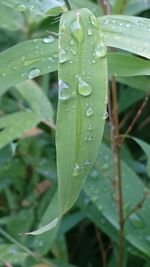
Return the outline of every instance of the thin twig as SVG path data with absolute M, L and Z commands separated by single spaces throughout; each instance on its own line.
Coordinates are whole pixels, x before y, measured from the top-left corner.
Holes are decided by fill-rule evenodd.
M 119 231 L 118 250 L 118 267 L 122 267 L 123 265 L 123 251 L 124 231 L 124 227 L 123 208 L 123 201 L 122 182 L 121 172 L 120 155 L 120 142 L 119 123 L 118 111 L 117 94 L 117 86 L 116 82 L 115 77 L 112 77 L 112 98 L 113 110 L 112 108 L 113 122 L 114 126 L 112 130 L 114 139 L 113 142 L 113 157 L 114 165 L 113 163 L 115 176 L 116 190 L 116 194 L 117 192 L 116 198 L 118 210 L 119 224 L 120 228 Z
M 99 245 L 102 257 L 102 265 L 103 267 L 107 267 L 107 256 L 106 258 L 107 254 L 106 256 L 106 250 L 105 250 L 101 234 L 101 233 L 96 227 L 96 235 Z
M 150 189 L 148 190 L 147 190 L 142 198 L 135 206 L 134 208 L 133 206 L 133 210 L 132 208 L 129 213 L 128 213 L 124 219 L 124 223 L 126 223 L 126 222 L 131 215 L 139 209 L 141 209 L 143 205 L 147 199 L 150 195 Z
M 103 10 L 104 15 L 106 15 L 110 14 L 110 8 L 109 4 L 107 0 L 97 0 L 99 5 L 101 5 Z
M 64 0 L 65 3 L 68 10 L 71 10 L 71 6 L 69 0 Z
M 125 133 L 125 134 L 122 135 L 122 138 L 120 144 L 122 144 L 125 139 L 132 130 L 135 124 L 139 118 L 143 111 L 149 99 L 150 93 L 149 94 L 145 96 L 144 100 L 141 105 L 133 120 L 132 121 L 127 130 Z

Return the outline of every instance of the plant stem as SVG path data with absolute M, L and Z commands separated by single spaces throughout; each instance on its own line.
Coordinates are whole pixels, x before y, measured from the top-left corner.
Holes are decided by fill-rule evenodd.
M 108 0 L 97 0 L 99 5 L 102 6 L 103 11 L 104 15 L 106 15 L 110 14 L 110 8 Z
M 116 184 L 116 199 L 118 210 L 119 224 L 120 228 L 119 231 L 118 250 L 118 267 L 122 267 L 123 265 L 123 251 L 124 231 L 124 227 L 123 208 L 123 202 L 122 183 L 121 171 L 120 156 L 120 142 L 119 123 L 118 112 L 117 93 L 117 87 L 115 77 L 112 77 L 112 109 L 113 127 L 111 127 L 111 128 L 113 139 L 113 159 L 115 186 Z
M 106 250 L 105 250 L 101 234 L 101 233 L 96 227 L 96 236 L 100 247 L 100 251 L 102 256 L 102 265 L 103 267 L 107 267 L 107 259 Z
M 71 6 L 69 0 L 64 0 L 65 3 L 68 10 L 71 10 Z

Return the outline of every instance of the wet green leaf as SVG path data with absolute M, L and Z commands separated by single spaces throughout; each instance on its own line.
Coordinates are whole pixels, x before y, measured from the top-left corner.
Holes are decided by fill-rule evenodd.
M 60 26 L 59 53 L 59 98 L 57 118 L 56 144 L 57 150 L 58 189 L 59 191 L 59 205 L 61 214 L 65 213 L 75 202 L 80 192 L 84 180 L 95 160 L 103 133 L 104 124 L 107 114 L 106 115 L 107 91 L 107 50 L 102 38 L 99 35 L 100 30 L 98 21 L 92 13 L 86 9 L 82 9 L 77 11 L 72 11 L 62 16 Z M 100 124 L 96 124 L 98 120 Z

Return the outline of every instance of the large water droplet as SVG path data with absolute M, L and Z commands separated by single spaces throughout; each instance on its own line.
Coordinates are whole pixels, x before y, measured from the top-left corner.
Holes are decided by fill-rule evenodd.
M 64 100 L 68 100 L 71 96 L 71 89 L 69 85 L 65 82 L 63 80 L 59 80 L 59 99 Z
M 73 170 L 73 176 L 78 176 L 80 173 L 81 169 L 79 165 L 77 164 L 79 163 L 76 163 Z
M 78 80 L 78 93 L 84 96 L 88 96 L 92 93 L 92 89 L 90 85 L 86 82 L 80 78 Z
M 81 13 L 77 12 L 75 21 L 73 22 L 71 26 L 71 30 L 72 34 L 76 40 L 80 43 L 83 41 L 83 31 L 80 21 L 80 14 Z
M 43 42 L 47 44 L 49 43 L 53 43 L 55 40 L 56 39 L 52 36 L 48 36 L 48 37 L 43 38 Z
M 39 68 L 34 68 L 30 70 L 28 76 L 29 79 L 32 79 L 40 75 L 41 72 Z
M 95 50 L 95 54 L 97 58 L 101 58 L 106 56 L 107 52 L 107 48 L 103 42 L 101 41 L 98 45 Z
M 86 116 L 90 117 L 91 116 L 95 113 L 94 112 L 92 108 L 88 108 L 86 111 Z
M 138 215 L 134 213 L 134 215 L 133 213 L 130 217 L 130 220 L 135 227 L 140 229 L 145 227 L 144 220 L 143 222 L 142 218 L 138 217 L 140 216 Z
M 68 56 L 66 52 L 63 48 L 60 48 L 60 50 L 59 59 L 60 63 L 66 63 L 64 62 L 68 61 Z

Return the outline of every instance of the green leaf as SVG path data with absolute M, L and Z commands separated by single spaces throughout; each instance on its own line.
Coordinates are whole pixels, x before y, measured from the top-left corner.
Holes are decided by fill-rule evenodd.
M 24 23 L 23 17 L 22 15 L 17 13 L 16 11 L 11 8 L 4 6 L 0 3 L 0 27 L 11 31 L 15 31 L 21 29 L 23 27 Z
M 112 159 L 111 152 L 106 146 L 102 145 L 99 155 L 96 162 L 95 167 L 91 172 L 84 186 L 84 191 L 90 199 L 96 208 L 99 212 L 99 215 L 103 217 L 99 222 L 99 226 L 116 242 L 118 242 L 117 237 L 117 233 L 119 228 L 118 221 L 118 214 L 116 206 L 116 202 L 114 196 L 114 188 L 111 180 L 112 172 Z M 126 249 L 130 252 L 132 248 L 141 255 L 147 256 L 149 259 L 150 251 L 149 240 L 150 234 L 149 223 L 150 199 L 148 198 L 144 203 L 141 209 L 139 209 L 134 213 L 130 216 L 125 225 L 125 237 L 127 247 Z M 146 189 L 144 185 L 140 180 L 136 174 L 128 167 L 126 163 L 122 161 L 121 163 L 123 186 L 122 184 L 123 192 L 123 204 L 124 216 L 128 214 L 143 197 Z M 109 227 L 105 227 L 105 220 L 110 223 L 113 234 L 110 234 Z M 135 189 L 133 195 L 133 188 Z
M 48 37 L 50 38 L 35 39 L 23 42 L 19 44 L 0 53 L 0 85 L 1 83 L 0 95 L 7 91 L 8 88 L 17 84 L 30 78 L 31 79 L 40 75 L 57 70 L 57 64 L 58 60 L 57 55 L 58 49 L 56 40 L 52 37 Z
M 111 52 L 109 53 L 108 54 L 108 60 L 109 72 L 111 75 L 127 77 L 131 76 L 135 76 L 150 75 L 150 61 L 142 59 L 138 57 L 134 56 L 124 53 L 117 53 Z
M 106 105 L 107 83 L 108 78 L 107 73 L 107 50 L 99 34 L 100 30 L 98 21 L 92 13 L 86 9 L 79 9 L 81 10 L 68 12 L 62 16 L 60 25 L 59 42 L 59 99 L 57 115 L 56 139 L 57 157 L 58 182 L 60 215 L 64 214 L 75 202 L 80 192 L 84 180 L 94 162 L 101 142 L 106 114 Z M 96 124 L 98 120 L 100 124 Z
M 150 59 L 150 45 L 149 47 L 150 39 L 150 21 L 149 19 L 137 17 L 116 15 L 116 16 L 109 15 L 107 16 L 103 16 L 99 18 L 103 33 L 103 37 L 105 41 L 106 45 L 117 48 L 125 50 L 130 52 L 147 58 Z
M 144 2 L 140 0 L 129 0 L 131 1 L 127 1 L 127 4 L 125 9 L 125 13 L 129 15 L 133 15 L 138 14 L 146 10 L 150 9 L 150 1 L 148 0 L 144 1 Z
M 29 12 L 34 16 L 56 16 L 65 11 L 67 11 L 67 9 L 63 0 L 62 1 L 58 0 L 41 0 L 43 1 L 37 0 L 24 0 L 22 3 L 22 0 L 12 0 L 4 1 L 6 0 L 1 0 L 1 4 L 5 5 L 14 9 L 20 12 L 24 12 L 28 11 Z
M 42 90 L 38 85 L 38 84 L 33 81 L 24 81 L 26 82 L 17 85 L 16 88 L 19 92 L 26 100 L 29 104 L 33 112 L 34 110 L 34 112 L 42 118 L 40 119 L 47 122 L 51 125 L 53 125 L 53 118 L 54 114 L 52 106 L 50 102 L 43 91 Z
M 20 112 L 14 113 L 10 115 L 6 115 L 6 116 L 0 118 L 0 130 L 1 128 L 0 135 L 0 149 L 15 139 L 19 138 L 27 131 L 33 127 L 35 127 L 40 121 L 40 119 L 38 115 L 32 112 L 28 111 L 29 112 Z
M 118 77 L 115 79 L 119 82 L 129 86 L 136 89 L 141 91 L 147 93 L 150 91 L 150 85 L 149 78 L 145 77 Z

